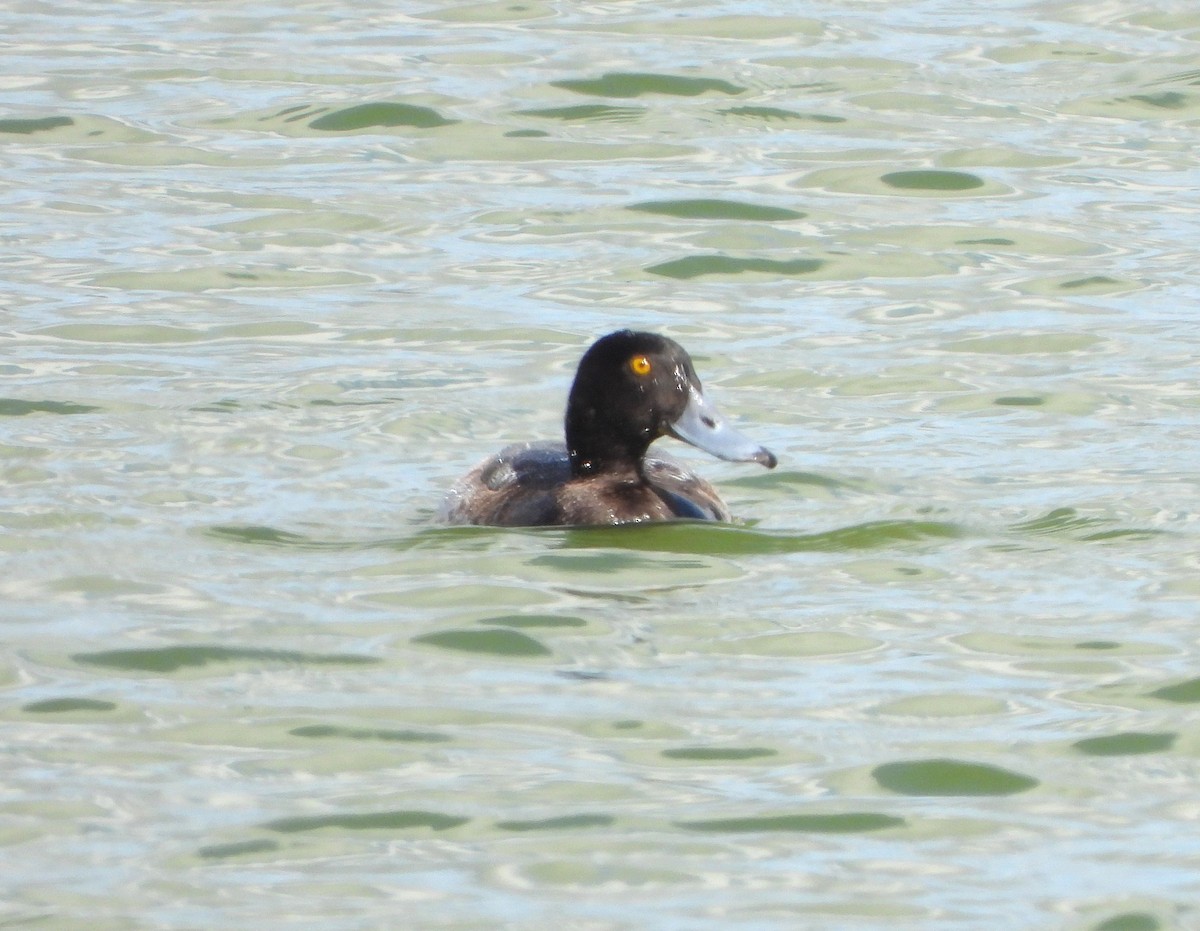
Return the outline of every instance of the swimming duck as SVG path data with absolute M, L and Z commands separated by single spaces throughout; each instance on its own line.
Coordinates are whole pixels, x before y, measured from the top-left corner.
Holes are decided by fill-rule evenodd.
M 646 455 L 651 443 L 663 436 L 675 437 L 727 461 L 754 461 L 770 469 L 777 465 L 776 455 L 733 430 L 705 397 L 689 354 L 677 342 L 657 334 L 622 330 L 600 338 L 582 357 L 568 399 L 565 421 L 565 443 L 543 442 L 511 445 L 480 463 L 450 490 L 440 514 L 448 523 L 502 526 L 605 525 L 683 519 L 729 521 L 731 514 L 712 485 L 666 455 Z

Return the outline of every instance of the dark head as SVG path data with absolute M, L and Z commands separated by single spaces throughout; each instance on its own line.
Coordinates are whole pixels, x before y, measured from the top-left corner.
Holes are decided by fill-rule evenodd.
M 573 476 L 586 476 L 608 471 L 640 471 L 642 459 L 651 443 L 665 435 L 673 436 L 725 460 L 755 461 L 771 469 L 776 465 L 775 455 L 736 432 L 705 399 L 689 355 L 677 342 L 655 334 L 623 330 L 605 336 L 592 345 L 582 358 L 569 397 L 566 418 L 566 440 Z

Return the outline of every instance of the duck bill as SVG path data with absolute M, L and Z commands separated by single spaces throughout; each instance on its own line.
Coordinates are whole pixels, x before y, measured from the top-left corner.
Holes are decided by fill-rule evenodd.
M 746 462 L 755 461 L 769 469 L 776 467 L 777 460 L 774 454 L 735 430 L 695 386 L 690 386 L 688 404 L 679 418 L 669 425 L 668 434 L 724 460 Z

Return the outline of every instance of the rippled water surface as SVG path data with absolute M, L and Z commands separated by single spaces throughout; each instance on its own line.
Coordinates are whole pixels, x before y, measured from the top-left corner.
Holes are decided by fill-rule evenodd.
M 1200 213 L 1200 15 L 1192 2 L 807 3 L 715 2 L 125 3 L 116 8 L 52 1 L 9 5 L 0 58 L 0 418 L 3 779 L 0 783 L 0 924 L 100 929 L 409 928 L 745 929 L 1044 928 L 1133 931 L 1200 927 L 1197 379 Z M 595 335 L 626 325 L 667 332 L 688 346 L 715 401 L 782 461 L 775 471 L 694 458 L 744 520 L 735 526 L 506 531 L 436 526 L 439 496 L 471 464 L 510 440 L 556 437 L 574 362 Z

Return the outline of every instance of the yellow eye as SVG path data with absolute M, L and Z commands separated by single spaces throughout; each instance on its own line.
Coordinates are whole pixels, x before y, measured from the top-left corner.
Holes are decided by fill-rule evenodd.
M 631 358 L 628 364 L 631 371 L 638 376 L 644 376 L 649 374 L 652 369 L 651 363 L 647 357 L 642 355 L 638 355 Z

